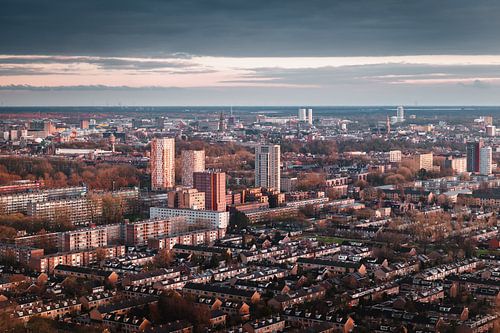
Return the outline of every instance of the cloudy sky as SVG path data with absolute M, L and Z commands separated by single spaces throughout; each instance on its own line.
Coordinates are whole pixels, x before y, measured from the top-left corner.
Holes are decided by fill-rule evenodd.
M 197 0 L 0 0 L 0 105 L 396 105 L 500 105 L 500 1 L 493 0 Z

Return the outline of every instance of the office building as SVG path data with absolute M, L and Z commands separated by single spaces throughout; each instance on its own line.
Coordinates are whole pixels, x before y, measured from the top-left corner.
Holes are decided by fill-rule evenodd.
M 454 157 L 451 156 L 447 157 L 444 164 L 445 168 L 452 169 L 455 173 L 459 174 L 463 173 L 467 171 L 467 158 L 463 157 Z
M 181 208 L 194 209 L 205 210 L 205 193 L 201 192 L 196 189 L 188 188 L 177 188 L 168 193 L 168 208 Z
M 483 175 L 488 175 L 492 173 L 492 148 L 490 147 L 483 147 L 480 149 L 479 166 L 479 173 Z
M 486 126 L 490 126 L 493 125 L 493 117 L 491 116 L 483 116 L 482 118 L 484 122 L 485 127 Z
M 420 170 L 423 169 L 427 171 L 431 171 L 433 168 L 433 154 L 431 151 L 430 153 L 420 154 L 416 155 L 415 158 L 416 167 Z
M 486 126 L 486 135 L 490 137 L 495 137 L 496 135 L 496 126 L 491 125 L 487 125 L 489 126 Z
M 224 172 L 206 171 L 204 172 L 195 172 L 193 175 L 193 184 L 194 188 L 201 192 L 205 193 L 205 210 L 222 211 L 226 211 L 226 175 Z
M 150 207 L 150 217 L 153 219 L 157 218 L 160 219 L 167 219 L 175 217 L 184 217 L 188 226 L 195 226 L 207 228 L 210 227 L 212 228 L 223 229 L 227 228 L 229 221 L 229 212 L 225 211 L 225 212 L 203 210 L 181 209 L 177 209 L 161 207 Z
M 298 120 L 304 122 L 306 121 L 306 112 L 307 112 L 305 108 L 300 108 L 298 111 Z
M 263 187 L 271 189 L 281 189 L 280 182 L 280 145 L 258 145 L 255 150 L 255 183 L 256 187 Z
M 400 150 L 393 150 L 389 152 L 389 162 L 392 163 L 397 163 L 401 162 L 402 156 L 402 154 Z
M 80 120 L 80 129 L 89 129 L 89 120 L 85 119 L 81 119 L 83 120 Z
M 312 125 L 313 123 L 313 111 L 310 107 L 308 110 L 307 108 L 307 121 L 309 125 Z
M 404 110 L 403 106 L 398 106 L 397 109 L 397 113 L 396 118 L 397 116 L 397 122 L 403 122 L 405 121 Z
M 296 177 L 285 176 L 287 177 L 282 177 L 281 180 L 280 188 L 282 192 L 291 192 L 296 190 L 298 183 L 298 178 Z
M 153 190 L 160 190 L 175 187 L 175 140 L 172 138 L 154 138 L 151 143 L 151 186 Z
M 205 170 L 205 150 L 184 150 L 181 155 L 182 157 L 182 185 L 192 187 L 193 185 L 193 173 L 197 172 L 201 172 Z
M 483 146 L 483 140 L 478 140 L 480 141 L 476 141 L 468 142 L 466 146 L 467 156 L 467 171 L 470 172 L 479 172 L 479 171 L 480 150 Z

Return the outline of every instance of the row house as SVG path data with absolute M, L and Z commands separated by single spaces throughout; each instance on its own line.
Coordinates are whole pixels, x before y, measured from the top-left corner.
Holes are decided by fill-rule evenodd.
M 236 280 L 233 286 L 239 289 L 251 291 L 256 291 L 262 294 L 274 294 L 272 295 L 287 293 L 291 290 L 289 287 L 283 280 L 270 282 L 270 281 L 259 282 L 246 280 Z
M 186 284 L 191 283 L 197 283 L 201 284 L 210 283 L 212 280 L 212 275 L 208 272 L 204 272 L 204 273 L 189 275 L 180 276 L 175 278 L 156 282 L 152 287 L 159 290 L 182 290 Z
M 242 301 L 236 301 L 226 300 L 210 297 L 204 297 L 203 296 L 195 298 L 195 306 L 207 309 L 210 311 L 220 310 L 232 317 L 241 319 L 242 320 L 246 320 L 250 319 L 250 306 Z
M 54 270 L 54 275 L 61 277 L 72 277 L 76 278 L 89 280 L 103 282 L 108 282 L 114 284 L 118 281 L 119 276 L 115 272 L 111 272 L 93 268 L 88 267 L 84 267 L 64 265 L 57 265 Z
M 128 313 L 133 309 L 142 308 L 151 304 L 156 304 L 158 301 L 158 297 L 154 296 L 146 296 L 146 297 L 127 299 L 117 302 L 97 307 L 91 310 L 89 314 L 90 319 L 97 321 L 102 321 L 105 317 L 105 316 L 110 314 L 117 315 L 124 315 Z
M 284 254 L 288 251 L 284 248 L 272 247 L 269 248 L 260 250 L 251 251 L 247 251 L 240 253 L 240 258 L 242 262 L 242 263 L 246 264 L 252 262 L 260 261 L 264 260 L 268 260 L 274 257 L 276 257 Z
M 456 330 L 457 333 L 484 333 L 489 332 L 493 330 L 497 321 L 498 315 L 485 314 L 487 315 L 479 315 L 475 317 L 458 323 Z
M 475 276 L 469 275 L 460 275 L 462 276 L 455 275 L 451 275 L 447 277 L 446 282 L 451 283 L 451 290 L 455 291 L 462 290 L 469 292 L 473 292 L 477 289 L 482 288 L 489 288 L 500 289 L 500 280 L 493 278 L 483 278 Z
M 268 267 L 258 266 L 256 271 L 241 274 L 237 276 L 237 279 L 243 280 L 256 281 L 254 282 L 268 281 L 274 279 L 279 279 L 284 278 L 287 274 L 287 270 L 280 268 L 272 267 Z
M 129 285 L 134 286 L 139 286 L 152 285 L 157 282 L 161 281 L 175 278 L 180 276 L 182 272 L 181 268 L 175 267 L 177 268 L 164 268 L 151 271 L 148 271 L 137 274 L 130 274 L 123 278 L 122 285 L 125 286 Z
M 95 293 L 85 296 L 80 297 L 79 301 L 82 305 L 82 308 L 86 310 L 90 310 L 97 307 L 108 304 L 115 301 L 119 296 L 116 291 L 105 291 L 103 292 Z
M 405 263 L 395 263 L 388 266 L 381 266 L 376 270 L 374 274 L 377 279 L 383 281 L 391 280 L 397 277 L 401 276 L 405 276 L 419 271 L 420 265 L 418 261 L 410 261 Z
M 347 292 L 344 296 L 347 298 L 347 302 L 350 307 L 358 306 L 361 300 L 376 301 L 382 299 L 386 295 L 393 296 L 399 294 L 400 289 L 398 284 L 394 283 L 385 283 L 387 284 L 378 285 L 374 287 L 365 288 L 359 289 L 352 291 Z
M 190 245 L 176 244 L 173 248 L 173 252 L 176 254 L 182 254 L 195 255 L 205 257 L 219 256 L 221 257 L 226 256 L 230 256 L 231 252 L 229 250 L 216 247 L 209 246 L 203 245 Z
M 146 318 L 130 317 L 128 315 L 112 314 L 106 314 L 102 320 L 103 325 L 110 328 L 115 331 L 126 333 L 145 332 L 145 330 L 152 326 L 151 324 Z
M 132 298 L 140 298 L 148 296 L 155 296 L 159 297 L 162 293 L 162 291 L 149 286 L 134 286 L 128 285 L 123 287 L 122 293 L 125 297 Z
M 247 323 L 243 325 L 244 332 L 253 333 L 266 333 L 279 332 L 284 331 L 285 327 L 285 321 L 283 317 L 278 316 L 275 316 L 262 319 L 257 319 Z
M 293 308 L 289 308 L 284 310 L 283 316 L 287 322 L 291 323 L 292 326 L 297 327 L 308 327 L 315 326 L 319 324 L 326 323 L 333 325 L 334 331 L 337 332 L 348 333 L 353 331 L 355 327 L 355 322 L 350 316 L 346 315 L 342 316 L 333 314 L 319 314 L 310 312 L 303 310 Z
M 445 292 L 443 286 L 437 286 L 435 287 L 411 292 L 406 294 L 406 297 L 413 300 L 414 302 L 427 303 L 438 303 L 443 301 L 445 297 Z
M 342 261 L 337 261 L 325 259 L 320 259 L 300 258 L 297 262 L 303 269 L 308 270 L 312 269 L 325 268 L 334 273 L 344 274 L 349 273 L 358 273 L 362 275 L 366 275 L 366 268 L 363 264 L 358 262 Z
M 15 318 L 25 322 L 28 322 L 31 318 L 36 316 L 39 317 L 52 319 L 56 319 L 64 317 L 64 316 L 76 313 L 80 313 L 82 305 L 78 300 L 74 299 L 64 300 L 49 303 L 19 310 L 15 312 Z
M 332 245 L 330 246 L 323 246 L 316 248 L 304 250 L 300 250 L 295 252 L 285 254 L 271 259 L 272 262 L 280 264 L 287 263 L 296 263 L 299 258 L 313 258 L 326 256 L 335 254 L 340 252 L 340 248 L 336 245 Z
M 239 275 L 247 273 L 248 269 L 248 267 L 244 266 L 230 266 L 232 267 L 228 267 L 218 268 L 220 269 L 209 270 L 209 271 L 213 277 L 214 281 L 222 281 L 233 278 Z
M 268 305 L 277 310 L 283 310 L 287 308 L 296 306 L 296 305 L 305 303 L 324 298 L 326 291 L 323 287 L 319 286 L 312 286 L 314 287 L 299 289 L 301 290 L 291 292 L 287 294 L 278 295 L 274 297 L 268 301 Z
M 449 264 L 446 264 L 431 268 L 425 270 L 418 274 L 425 280 L 440 280 L 445 278 L 450 275 L 456 274 L 460 274 L 466 272 L 472 272 L 476 270 L 477 266 L 480 262 L 475 259 L 468 259 Z
M 233 287 L 217 286 L 208 284 L 194 283 L 189 282 L 182 288 L 183 293 L 190 294 L 196 296 L 205 296 L 221 298 L 231 300 L 239 301 L 243 301 L 249 304 L 253 304 L 259 302 L 261 297 L 260 293 L 238 289 Z

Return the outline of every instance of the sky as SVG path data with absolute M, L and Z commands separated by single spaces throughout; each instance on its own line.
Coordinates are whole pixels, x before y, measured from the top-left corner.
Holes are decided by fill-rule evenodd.
M 0 106 L 95 105 L 153 105 L 425 105 L 500 105 L 500 1 L 493 0 L 251 0 L 0 0 Z

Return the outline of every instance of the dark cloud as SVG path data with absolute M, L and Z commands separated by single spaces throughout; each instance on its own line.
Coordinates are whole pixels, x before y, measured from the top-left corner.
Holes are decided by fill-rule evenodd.
M 52 0 L 48 1 L 30 0 L 0 0 L 0 54 L 70 54 L 107 55 L 160 55 L 182 52 L 189 54 L 246 56 L 253 55 L 389 55 L 400 54 L 500 54 L 497 32 L 500 28 L 500 2 L 495 0 L 424 0 L 412 1 L 390 0 L 213 0 L 105 0 Z

